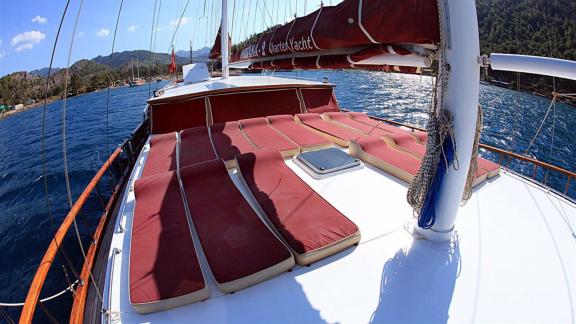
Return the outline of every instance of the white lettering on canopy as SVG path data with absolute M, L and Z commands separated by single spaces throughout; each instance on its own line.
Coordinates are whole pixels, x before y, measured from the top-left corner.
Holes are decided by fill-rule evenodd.
M 271 41 L 267 44 L 264 40 L 259 48 L 258 43 L 246 47 L 241 51 L 240 56 L 241 59 L 248 59 L 263 56 L 272 56 L 287 53 L 291 51 L 296 52 L 300 52 L 311 51 L 315 49 L 313 46 L 312 41 L 310 36 L 302 36 L 299 40 L 294 37 L 289 38 L 287 41 L 283 41 L 275 43 Z

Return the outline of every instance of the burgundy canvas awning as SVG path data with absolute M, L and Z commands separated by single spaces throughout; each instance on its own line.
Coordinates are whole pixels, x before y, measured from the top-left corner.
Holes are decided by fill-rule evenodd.
M 411 66 L 418 67 L 429 66 L 429 59 L 421 53 L 411 52 L 411 48 L 435 49 L 440 40 L 439 31 L 438 12 L 436 0 L 346 0 L 335 6 L 325 6 L 306 16 L 297 18 L 262 35 L 255 41 L 234 51 L 231 56 L 231 63 L 253 63 L 252 68 L 280 68 L 284 69 L 301 68 L 345 68 L 365 66 Z

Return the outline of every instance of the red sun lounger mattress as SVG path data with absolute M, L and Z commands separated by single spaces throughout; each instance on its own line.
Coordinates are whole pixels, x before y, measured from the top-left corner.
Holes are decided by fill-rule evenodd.
M 149 176 L 136 181 L 134 188 L 136 200 L 131 232 L 131 241 L 129 267 L 129 299 L 133 307 L 140 313 L 146 313 L 164 310 L 199 301 L 209 297 L 209 292 L 199 263 L 187 218 L 176 171 L 168 171 Z
M 217 158 L 210 139 L 207 127 L 203 126 L 183 130 L 180 132 L 179 151 L 180 167 L 186 166 L 205 161 L 213 160 Z
M 150 149 L 147 155 L 145 164 L 142 172 L 141 177 L 145 177 L 154 174 L 171 170 L 176 170 L 177 166 L 177 156 L 176 152 L 177 148 L 177 132 L 161 134 L 152 135 L 150 142 Z
M 360 234 L 357 226 L 314 191 L 287 166 L 279 153 L 271 150 L 260 151 L 237 156 L 237 165 L 241 176 L 260 205 L 270 221 L 294 252 L 298 264 L 306 265 L 336 253 L 360 241 Z
M 258 150 L 246 138 L 240 129 L 237 121 L 228 122 L 215 124 L 211 127 L 211 136 L 214 147 L 219 158 L 220 158 L 227 162 L 227 167 L 233 167 L 233 161 L 235 156 L 243 153 L 252 152 Z
M 358 138 L 362 136 L 362 134 L 358 132 L 352 131 L 340 126 L 338 126 L 333 123 L 326 121 L 322 119 L 321 115 L 313 113 L 306 114 L 297 114 L 296 116 L 298 121 L 309 128 L 315 131 L 319 134 L 341 146 L 347 147 L 350 141 Z
M 381 129 L 376 126 L 369 125 L 356 120 L 350 118 L 348 114 L 341 112 L 329 112 L 324 114 L 329 120 L 346 127 L 348 127 L 367 135 L 381 136 L 391 134 L 388 131 Z
M 287 248 L 259 217 L 244 198 L 232 181 L 223 161 L 219 159 L 200 163 L 179 169 L 191 217 L 203 250 L 213 275 L 221 290 L 225 292 L 233 292 L 265 280 L 290 269 L 294 264 L 293 256 Z
M 381 138 L 370 136 L 360 138 L 350 144 L 350 154 L 355 156 L 372 165 L 410 184 L 420 167 L 421 160 L 408 153 L 393 148 Z M 483 169 L 477 169 L 473 187 L 479 184 L 486 179 L 487 173 Z
M 267 119 L 262 117 L 238 120 L 242 130 L 250 140 L 253 143 L 261 150 L 264 149 L 273 149 L 281 152 L 284 157 L 288 157 L 293 156 L 299 153 L 299 146 L 279 133 L 269 125 Z
M 410 132 L 399 127 L 394 126 L 386 123 L 375 120 L 369 117 L 366 113 L 356 112 L 347 112 L 347 114 L 350 118 L 354 120 L 380 129 L 386 131 L 390 133 L 406 133 L 410 134 Z
M 330 141 L 295 122 L 293 116 L 289 115 L 278 115 L 276 116 L 269 116 L 267 118 L 271 126 L 297 144 L 301 147 L 301 150 L 311 150 L 323 148 L 330 146 L 332 144 Z

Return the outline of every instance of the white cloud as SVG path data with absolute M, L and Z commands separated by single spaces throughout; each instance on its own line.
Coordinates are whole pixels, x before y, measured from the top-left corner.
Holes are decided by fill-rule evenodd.
M 38 15 L 36 16 L 35 17 L 31 19 L 31 21 L 39 24 L 46 24 L 48 21 L 46 17 L 43 17 Z
M 34 45 L 39 43 L 46 38 L 46 35 L 39 31 L 29 31 L 19 34 L 15 35 L 11 40 L 10 45 L 15 48 L 17 52 L 27 49 L 32 49 Z
M 6 52 L 5 51 L 0 51 L 0 58 L 1 60 L 4 56 L 5 58 Z
M 79 32 L 77 35 L 77 37 L 83 37 L 85 33 L 83 32 Z
M 110 34 L 110 30 L 106 29 L 107 28 L 103 28 L 101 29 L 95 34 L 99 37 L 106 37 Z
M 189 17 L 184 16 L 181 18 L 180 25 L 181 26 L 185 25 L 191 21 L 191 18 Z M 170 20 L 170 25 L 172 28 L 176 28 L 174 27 L 178 26 L 178 21 L 180 20 L 173 20 L 171 22 Z
M 132 25 L 127 28 L 128 32 L 132 32 L 137 31 L 135 30 L 139 27 L 135 25 Z
M 162 27 L 158 27 L 154 29 L 156 30 L 154 31 L 158 32 L 163 30 L 163 28 Z

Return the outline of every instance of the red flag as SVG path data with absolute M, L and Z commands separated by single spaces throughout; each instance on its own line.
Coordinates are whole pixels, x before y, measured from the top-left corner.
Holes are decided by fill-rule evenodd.
M 176 72 L 176 68 L 175 57 L 174 48 L 172 48 L 171 63 L 169 66 L 169 73 L 174 73 Z

